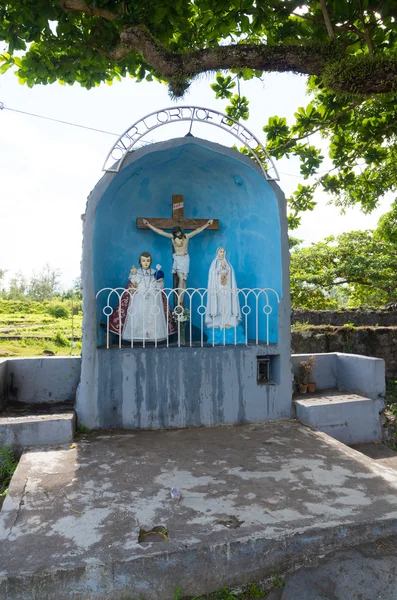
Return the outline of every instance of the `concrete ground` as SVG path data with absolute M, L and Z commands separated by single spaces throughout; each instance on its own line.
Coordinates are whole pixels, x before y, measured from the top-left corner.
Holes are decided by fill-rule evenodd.
M 285 578 L 285 588 L 273 589 L 267 600 L 344 600 L 348 598 L 352 600 L 395 600 L 397 596 L 397 535 L 387 538 L 379 539 L 374 542 L 358 545 L 349 550 L 335 552 L 313 560 L 310 567 L 303 568 Z M 391 468 L 397 471 L 397 453 L 381 443 L 369 443 L 353 446 L 358 450 L 378 463 Z
M 265 600 L 395 600 L 397 596 L 397 535 L 389 538 L 366 544 L 362 544 L 350 550 L 332 553 L 316 561 L 315 565 L 301 569 L 285 578 L 285 588 L 274 588 Z
M 0 598 L 5 600 L 122 599 L 172 600 L 179 586 L 186 597 L 261 579 L 273 569 L 281 571 L 292 565 L 302 565 L 318 556 L 397 533 L 397 472 L 332 439 L 292 420 L 251 425 L 183 430 L 97 434 L 84 435 L 72 446 L 36 449 L 23 453 L 0 516 Z M 183 491 L 180 502 L 172 500 L 169 492 L 173 486 Z

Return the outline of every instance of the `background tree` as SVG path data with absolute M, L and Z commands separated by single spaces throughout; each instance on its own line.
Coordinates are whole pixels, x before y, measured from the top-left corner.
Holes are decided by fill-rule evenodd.
M 70 299 L 72 298 L 78 300 L 82 300 L 82 284 L 81 277 L 77 277 L 73 282 L 72 287 L 62 293 L 62 298 L 65 299 Z
M 376 235 L 381 239 L 383 239 L 395 245 L 397 251 L 397 202 L 394 202 L 390 211 L 384 215 L 379 219 L 378 226 L 376 231 Z
M 8 289 L 2 290 L 2 296 L 4 299 L 15 300 L 21 300 L 25 298 L 27 294 L 28 288 L 28 283 L 25 277 L 21 272 L 17 272 L 14 277 L 11 278 L 8 285 Z
M 60 294 L 60 282 L 61 270 L 53 268 L 47 263 L 43 269 L 38 273 L 35 272 L 30 280 L 28 290 L 28 296 L 32 299 L 37 301 L 52 300 L 55 296 Z
M 341 306 L 383 306 L 397 301 L 397 244 L 383 238 L 381 234 L 384 223 L 387 219 L 386 215 L 380 220 L 378 228 L 374 231 L 354 231 L 336 236 L 331 236 L 306 248 L 293 247 L 291 255 L 291 292 L 293 307 L 298 308 L 326 309 Z
M 370 212 L 385 193 L 396 189 L 397 81 L 397 6 L 395 0 L 319 0 L 269 0 L 265 2 L 254 0 L 129 0 L 57 0 L 6 0 L 0 8 L 0 39 L 8 42 L 8 50 L 2 56 L 1 73 L 14 66 L 21 83 L 30 86 L 58 81 L 62 84 L 79 83 L 87 89 L 129 75 L 138 81 L 156 78 L 168 83 L 171 95 L 182 96 L 194 78 L 203 73 L 219 71 L 214 87 L 217 97 L 230 100 L 226 110 L 233 119 L 248 118 L 248 100 L 240 92 L 239 81 L 261 76 L 263 72 L 293 72 L 308 76 L 312 98 L 307 107 L 298 107 L 292 125 L 281 116 L 273 116 L 265 126 L 270 154 L 277 158 L 294 155 L 300 159 L 302 176 L 309 181 L 300 185 L 290 199 L 290 228 L 297 227 L 301 211 L 314 209 L 314 192 L 320 187 L 333 195 L 337 204 L 345 206 L 357 203 Z M 330 168 L 322 169 L 324 155 L 316 144 L 319 135 L 329 139 Z

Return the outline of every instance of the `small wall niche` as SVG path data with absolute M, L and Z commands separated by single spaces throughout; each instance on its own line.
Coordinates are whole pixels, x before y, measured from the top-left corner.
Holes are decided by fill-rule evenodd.
M 257 385 L 263 385 L 274 384 L 278 383 L 279 363 L 279 356 L 275 355 L 257 355 Z

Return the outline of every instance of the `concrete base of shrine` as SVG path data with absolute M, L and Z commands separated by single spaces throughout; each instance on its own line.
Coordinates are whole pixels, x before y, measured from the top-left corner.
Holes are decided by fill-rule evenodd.
M 286 566 L 302 565 L 313 556 L 397 533 L 397 512 L 396 507 L 397 473 L 321 433 L 315 432 L 293 420 L 250 425 L 192 429 L 88 434 L 79 438 L 76 445 L 25 451 L 13 479 L 0 516 L 0 597 L 9 600 L 37 598 L 41 600 L 95 600 L 136 598 L 148 600 L 172 600 L 179 586 L 184 596 L 194 596 L 228 586 L 263 579 L 274 568 L 279 574 Z M 169 494 L 172 486 L 181 489 L 182 497 L 178 503 Z
M 96 348 L 91 363 L 83 362 L 80 386 L 77 395 L 76 408 L 78 423 L 92 429 L 154 429 L 231 424 L 289 418 L 293 415 L 292 396 L 292 384 L 289 347 L 285 344 L 260 344 L 247 345 L 202 347 L 128 347 L 108 349 Z M 269 358 L 270 376 L 268 380 L 258 380 L 258 361 Z

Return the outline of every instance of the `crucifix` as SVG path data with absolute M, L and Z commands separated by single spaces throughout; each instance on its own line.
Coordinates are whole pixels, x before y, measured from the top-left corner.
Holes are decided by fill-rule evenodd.
M 174 276 L 173 281 L 173 288 L 178 288 L 182 290 L 186 289 L 186 282 L 189 271 L 190 261 L 188 250 L 188 245 L 189 239 L 207 229 L 215 230 L 219 230 L 219 220 L 191 219 L 184 218 L 184 199 L 183 195 L 172 195 L 172 218 L 154 218 L 149 220 L 142 218 L 137 218 L 136 223 L 138 228 L 149 228 L 158 234 L 171 239 L 173 250 L 173 259 L 172 272 Z M 179 295 L 178 300 L 178 304 L 183 306 L 183 290 Z M 172 233 L 168 233 L 164 230 L 172 230 Z M 185 230 L 191 230 L 191 233 L 185 233 Z

